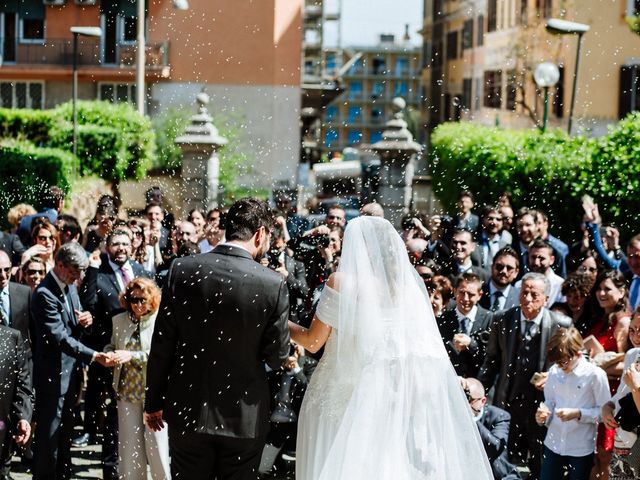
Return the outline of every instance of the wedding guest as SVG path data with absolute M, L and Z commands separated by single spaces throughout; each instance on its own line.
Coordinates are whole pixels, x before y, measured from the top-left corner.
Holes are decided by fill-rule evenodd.
M 516 306 L 519 304 L 519 288 L 514 286 L 513 283 L 518 276 L 520 264 L 518 255 L 512 247 L 506 246 L 498 251 L 493 258 L 491 269 L 491 279 L 483 285 L 483 294 L 480 300 L 479 305 L 488 310 L 495 312 L 507 310 Z
M 143 419 L 144 391 L 146 384 L 146 367 L 151 345 L 151 341 L 160 302 L 161 293 L 152 280 L 144 278 L 135 278 L 128 283 L 125 289 L 120 295 L 120 302 L 125 311 L 114 316 L 112 320 L 113 331 L 111 341 L 105 348 L 105 352 L 112 352 L 113 372 L 113 388 L 117 397 L 118 429 L 119 478 L 127 480 L 147 480 L 147 462 L 153 479 L 170 479 L 168 440 L 168 429 L 155 432 L 146 428 Z
M 517 480 L 521 478 L 515 466 L 509 462 L 507 444 L 509 434 L 511 417 L 505 410 L 487 404 L 487 399 L 483 385 L 475 378 L 460 379 L 460 380 L 474 418 L 494 476 L 495 480 Z
M 630 320 L 630 315 L 627 309 L 627 285 L 623 274 L 614 270 L 606 270 L 597 277 L 593 293 L 601 310 L 602 314 L 591 326 L 587 331 L 587 336 L 592 336 L 601 345 L 603 352 L 613 352 L 624 353 L 628 348 L 628 331 Z M 606 479 L 614 443 L 615 431 L 602 424 L 599 426 L 597 443 L 598 449 L 595 459 L 594 474 Z M 623 370 L 623 360 L 607 367 L 605 371 L 608 377 L 612 395 L 617 390 Z M 598 352 L 590 351 L 590 359 Z
M 425 285 L 429 294 L 432 307 L 436 318 L 440 316 L 453 297 L 453 287 L 450 280 L 446 277 L 441 275 L 437 275 L 425 281 Z
M 451 239 L 451 263 L 443 271 L 453 282 L 460 273 L 469 271 L 479 276 L 483 282 L 488 282 L 490 278 L 490 273 L 482 267 L 474 265 L 472 259 L 472 255 L 478 246 L 474 240 L 472 232 L 468 230 L 456 228 L 453 231 Z
M 47 267 L 44 261 L 39 257 L 33 256 L 22 265 L 21 270 L 21 283 L 28 286 L 33 293 L 37 287 L 47 273 Z
M 564 302 L 565 299 L 561 292 L 561 289 L 564 279 L 553 271 L 552 267 L 555 261 L 554 249 L 547 243 L 540 239 L 536 239 L 528 246 L 528 266 L 530 271 L 542 274 L 546 276 L 551 286 L 548 302 L 546 306 L 549 307 L 557 302 Z M 519 283 L 515 285 L 519 286 Z
M 614 441 L 614 448 L 610 465 L 610 478 L 617 480 L 635 480 L 640 474 L 640 453 L 637 433 L 636 429 L 626 429 L 621 426 L 618 420 L 618 416 L 621 411 L 621 401 L 631 391 L 626 382 L 621 382 L 614 397 L 602 407 L 602 422 L 609 428 L 617 430 Z M 640 311 L 635 311 L 629 326 L 629 340 L 633 348 L 627 351 L 624 361 L 624 372 L 628 371 L 631 366 L 637 362 L 640 356 Z
M 98 250 L 101 252 L 105 252 L 105 240 L 113 228 L 117 217 L 117 211 L 114 205 L 108 203 L 98 204 L 94 219 L 96 224 L 90 225 L 87 229 L 83 247 L 90 253 Z
M 205 238 L 199 242 L 199 246 L 202 253 L 209 252 L 219 244 L 224 242 L 225 231 L 226 227 L 226 216 L 221 209 L 212 209 L 207 214 L 207 222 L 204 229 Z
M 38 256 L 45 262 L 48 272 L 54 265 L 54 258 L 60 246 L 60 240 L 56 227 L 45 218 L 37 217 L 34 221 L 34 227 L 31 232 L 31 236 L 33 243 L 31 247 L 25 251 L 22 257 L 22 263 L 34 256 Z
M 205 219 L 204 214 L 200 209 L 196 208 L 188 212 L 187 220 L 193 224 L 196 230 L 197 235 L 198 239 L 198 242 L 205 238 L 204 227 L 206 223 Z
M 457 205 L 458 210 L 457 215 L 454 219 L 453 226 L 457 228 L 464 229 L 475 233 L 479 226 L 479 217 L 471 212 L 475 204 L 474 197 L 470 191 L 462 191 L 459 195 Z
M 61 244 L 72 242 L 82 243 L 83 240 L 82 229 L 76 217 L 66 214 L 60 214 L 57 219 L 55 224 L 59 232 Z
M 569 479 L 581 480 L 588 478 L 592 469 L 598 423 L 602 406 L 610 399 L 609 386 L 605 372 L 583 358 L 582 349 L 583 340 L 576 328 L 559 328 L 549 341 L 548 348 L 548 361 L 553 362 L 544 389 L 544 401 L 536 411 L 536 420 L 539 425 L 546 425 L 548 429 L 544 442 L 544 449 L 541 474 L 541 480 L 556 480 L 563 477 L 565 471 L 569 472 Z
M 12 228 L 12 232 L 16 232 L 22 219 L 27 216 L 36 214 L 37 212 L 33 206 L 29 204 L 24 203 L 20 203 L 10 208 L 7 215 L 7 219 Z
M 594 286 L 595 278 L 591 274 L 574 272 L 569 274 L 563 283 L 561 291 L 562 295 L 566 297 L 566 305 L 569 311 L 569 315 L 572 319 L 574 325 L 583 336 L 590 327 L 593 319 L 593 310 L 590 304 L 590 293 Z
M 147 220 L 143 218 L 131 218 L 128 222 L 128 227 L 132 234 L 132 258 L 137 262 L 142 265 L 144 269 L 155 274 L 156 267 L 162 263 L 162 256 L 157 242 L 152 246 L 147 241 L 149 228 L 149 224 Z

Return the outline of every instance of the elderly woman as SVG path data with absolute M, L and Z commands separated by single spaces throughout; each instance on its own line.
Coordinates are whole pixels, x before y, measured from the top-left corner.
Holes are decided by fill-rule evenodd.
M 135 278 L 127 286 L 119 300 L 126 311 L 113 317 L 113 332 L 111 342 L 105 349 L 111 355 L 111 362 L 114 367 L 113 385 L 117 398 L 119 436 L 119 467 L 121 479 L 138 480 L 147 480 L 147 462 L 154 480 L 170 479 L 168 440 L 167 428 L 155 433 L 144 426 L 143 418 L 147 363 L 155 321 L 160 301 L 160 291 L 152 280 L 141 278 Z

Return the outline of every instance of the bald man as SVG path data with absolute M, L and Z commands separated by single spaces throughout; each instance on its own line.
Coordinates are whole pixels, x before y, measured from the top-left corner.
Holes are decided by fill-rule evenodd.
M 509 462 L 508 457 L 507 443 L 509 434 L 510 416 L 507 412 L 497 407 L 487 405 L 487 400 L 484 388 L 481 382 L 474 378 L 460 378 L 461 383 L 467 397 L 473 415 L 479 430 L 480 435 L 494 475 L 495 480 L 515 480 L 521 478 L 514 465 Z

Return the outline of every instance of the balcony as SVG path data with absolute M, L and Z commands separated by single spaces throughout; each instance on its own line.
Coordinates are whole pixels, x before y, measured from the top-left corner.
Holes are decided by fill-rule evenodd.
M 73 64 L 73 38 L 57 39 L 48 39 L 41 43 L 17 43 L 14 38 L 8 39 L 0 38 L 0 45 L 4 46 L 3 66 L 13 65 L 18 66 L 39 67 L 43 66 L 52 67 L 60 66 L 69 67 Z M 79 38 L 77 60 L 78 66 L 98 66 L 106 68 L 121 68 L 134 69 L 136 61 L 136 44 L 118 44 L 111 47 L 103 45 L 99 39 L 87 39 Z M 146 47 L 146 68 L 152 70 L 161 70 L 169 66 L 169 41 L 155 43 L 148 43 Z M 4 42 L 6 40 L 10 41 L 13 45 Z

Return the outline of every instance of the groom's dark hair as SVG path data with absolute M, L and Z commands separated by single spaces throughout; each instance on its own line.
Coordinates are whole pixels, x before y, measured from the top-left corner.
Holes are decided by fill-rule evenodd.
M 266 202 L 253 198 L 244 198 L 237 201 L 232 205 L 227 214 L 225 236 L 227 240 L 233 240 L 246 241 L 250 239 L 260 227 L 264 227 L 269 232 L 273 230 L 275 223 L 273 213 Z

